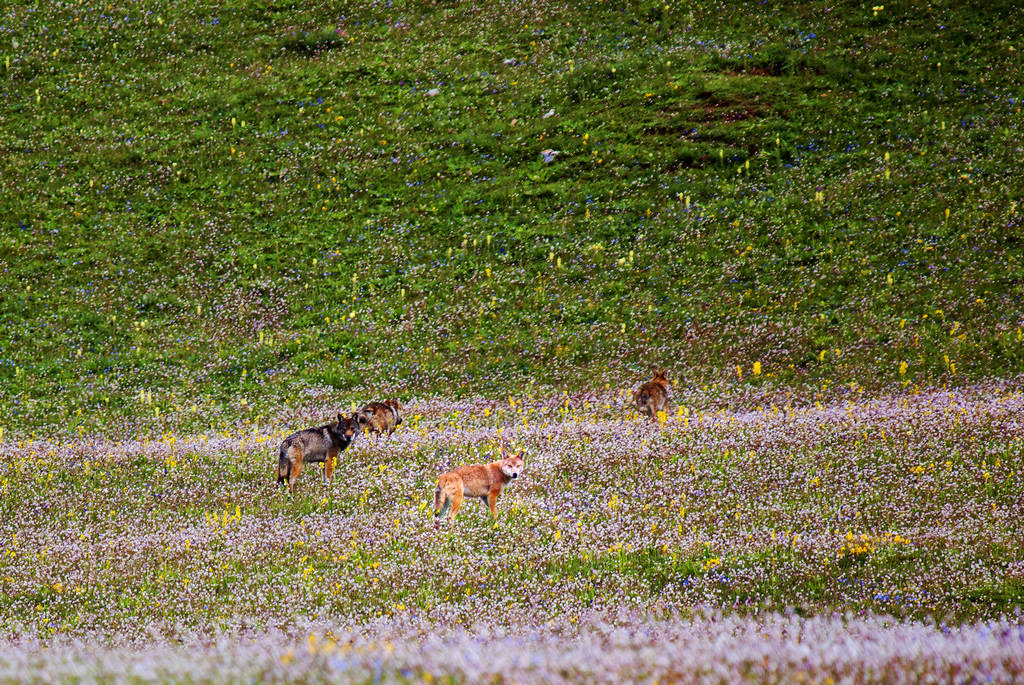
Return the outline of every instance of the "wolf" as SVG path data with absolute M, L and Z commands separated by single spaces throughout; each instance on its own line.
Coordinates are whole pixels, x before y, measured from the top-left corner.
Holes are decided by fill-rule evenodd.
M 382 402 L 371 402 L 353 415 L 363 430 L 377 434 L 387 432 L 390 436 L 402 421 L 401 412 L 404 408 L 398 400 L 393 399 Z
M 665 370 L 661 370 L 655 374 L 651 380 L 641 385 L 634 395 L 634 401 L 639 412 L 647 415 L 654 421 L 659 411 L 667 411 L 668 403 L 668 392 L 669 382 Z
M 435 490 L 433 510 L 438 521 L 447 514 L 447 522 L 452 525 L 465 496 L 479 498 L 490 507 L 492 518 L 498 518 L 496 503 L 503 487 L 520 476 L 524 468 L 523 452 L 512 455 L 503 446 L 500 459 L 491 463 L 463 466 L 440 476 Z
M 335 422 L 322 426 L 302 430 L 288 436 L 281 444 L 278 451 L 277 484 L 281 485 L 287 483 L 290 492 L 294 491 L 295 483 L 301 473 L 304 463 L 325 462 L 325 479 L 331 483 L 336 461 L 339 453 L 348 447 L 358 434 L 358 424 L 354 417 L 345 417 L 339 413 Z

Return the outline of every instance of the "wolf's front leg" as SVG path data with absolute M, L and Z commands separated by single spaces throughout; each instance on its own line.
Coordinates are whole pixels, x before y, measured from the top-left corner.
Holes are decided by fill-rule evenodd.
M 325 460 L 324 477 L 325 481 L 329 486 L 332 482 L 334 469 L 338 458 L 337 452 L 329 452 Z
M 488 504 L 493 518 L 496 519 L 498 515 L 496 504 L 501 488 L 499 487 L 493 487 L 488 494 Z

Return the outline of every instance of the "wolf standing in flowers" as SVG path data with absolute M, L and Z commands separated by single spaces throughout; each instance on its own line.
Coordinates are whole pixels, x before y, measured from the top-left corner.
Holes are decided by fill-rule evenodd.
M 634 395 L 634 401 L 638 411 L 654 420 L 659 411 L 667 411 L 668 403 L 668 391 L 669 383 L 666 369 L 656 373 L 652 379 L 640 386 Z
M 379 434 L 386 432 L 390 435 L 402 422 L 400 411 L 404 408 L 397 399 L 390 399 L 383 402 L 371 402 L 353 415 L 361 429 L 380 435 Z
M 278 485 L 287 483 L 290 492 L 294 490 L 294 485 L 301 472 L 304 463 L 313 462 L 325 462 L 325 479 L 330 483 L 338 454 L 349 446 L 358 433 L 358 424 L 355 417 L 346 418 L 339 413 L 336 421 L 323 426 L 305 429 L 288 436 L 281 444 L 278 451 L 277 481 Z
M 524 467 L 523 452 L 512 455 L 503 446 L 501 459 L 487 464 L 467 465 L 441 475 L 435 492 L 434 503 L 435 516 L 439 519 L 447 514 L 448 522 L 452 523 L 462 504 L 464 497 L 478 497 L 489 506 L 493 518 L 497 518 L 496 502 L 504 485 L 519 477 Z

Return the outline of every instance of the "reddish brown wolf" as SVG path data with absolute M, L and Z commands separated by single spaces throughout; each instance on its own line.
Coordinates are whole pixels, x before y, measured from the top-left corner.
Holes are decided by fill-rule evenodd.
M 659 411 L 667 411 L 668 403 L 668 392 L 669 382 L 665 370 L 656 373 L 652 379 L 644 384 L 635 392 L 634 399 L 637 409 L 641 413 L 646 414 L 654 421 Z
M 393 399 L 382 402 L 371 402 L 353 415 L 363 430 L 377 434 L 386 432 L 390 435 L 402 423 L 401 412 L 404 408 L 398 400 Z
M 497 517 L 496 503 L 503 486 L 520 476 L 524 467 L 523 452 L 513 455 L 502 447 L 502 458 L 488 464 L 467 465 L 441 475 L 435 492 L 434 503 L 435 516 L 439 519 L 447 515 L 448 524 L 453 523 L 465 496 L 479 498 L 489 506 L 493 518 Z

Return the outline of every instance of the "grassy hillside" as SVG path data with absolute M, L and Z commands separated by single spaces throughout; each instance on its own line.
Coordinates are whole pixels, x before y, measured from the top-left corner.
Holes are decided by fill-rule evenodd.
M 1021 220 L 1022 16 L 1008 3 L 977 9 L 958 3 L 889 3 L 880 11 L 858 3 L 755 4 L 473 3 L 210 3 L 10 4 L 0 15 L 0 289 L 0 416 L 9 436 L 51 425 L 90 433 L 144 415 L 154 426 L 209 425 L 299 402 L 303 388 L 322 387 L 343 400 L 375 394 L 496 396 L 537 383 L 578 389 L 632 381 L 655 365 L 667 365 L 687 383 L 767 383 L 820 391 L 956 383 L 965 378 L 1016 377 L 1024 364 Z

